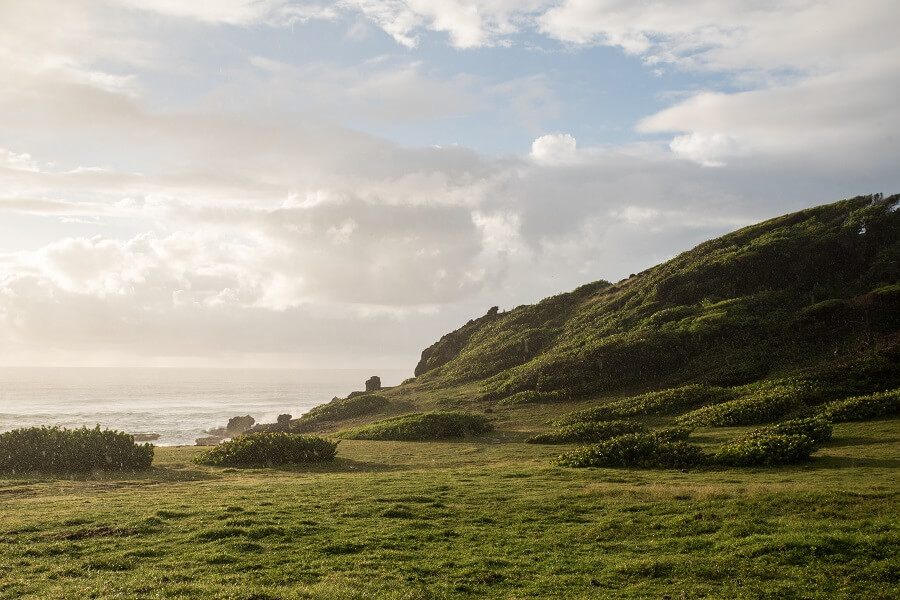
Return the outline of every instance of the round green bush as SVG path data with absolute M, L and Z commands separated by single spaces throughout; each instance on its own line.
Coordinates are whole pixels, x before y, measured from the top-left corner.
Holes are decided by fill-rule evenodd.
M 819 446 L 812 438 L 802 434 L 792 435 L 762 432 L 750 434 L 726 444 L 713 456 L 713 462 L 720 464 L 732 466 L 769 466 L 794 463 L 807 460 L 810 456 Z
M 802 419 L 795 419 L 775 424 L 755 431 L 749 435 L 769 434 L 796 435 L 805 435 L 814 441 L 819 447 L 831 439 L 832 435 L 832 427 L 829 422 L 820 417 L 810 417 Z
M 321 437 L 280 432 L 258 432 L 240 436 L 203 452 L 194 457 L 194 463 L 222 466 L 270 466 L 286 464 L 333 461 L 338 443 Z
M 547 444 L 557 444 L 575 442 L 595 442 L 631 433 L 646 432 L 646 427 L 639 422 L 627 420 L 618 420 L 610 421 L 579 423 L 563 427 L 557 430 L 542 434 L 536 435 L 526 439 L 526 443 Z
M 631 467 L 654 468 L 683 468 L 702 464 L 707 461 L 707 456 L 700 447 L 681 441 L 667 441 L 652 433 L 628 434 L 564 453 L 551 462 L 564 467 Z
M 12 473 L 33 472 L 87 472 L 95 470 L 133 470 L 149 468 L 153 461 L 154 447 L 150 444 L 136 444 L 131 435 L 113 430 L 101 430 L 99 425 L 94 428 L 69 429 L 57 427 L 34 427 L 18 429 L 0 434 L 0 472 Z
M 346 439 L 406 441 L 419 441 L 466 437 L 481 434 L 493 429 L 493 425 L 487 416 L 451 411 L 446 412 L 436 411 L 424 413 L 413 413 L 378 421 L 366 426 L 345 430 L 338 435 Z

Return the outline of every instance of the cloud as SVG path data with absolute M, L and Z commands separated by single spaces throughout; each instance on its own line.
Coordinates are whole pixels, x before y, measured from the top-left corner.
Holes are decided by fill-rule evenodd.
M 671 150 L 677 154 L 707 167 L 720 167 L 725 165 L 724 159 L 736 153 L 738 144 L 735 139 L 729 135 L 718 133 L 707 134 L 699 133 L 677 136 L 670 143 Z
M 897 4 L 888 0 L 872 0 L 864 9 L 836 0 L 821 0 L 814 2 L 751 3 L 736 1 L 709 2 L 705 0 L 689 0 L 675 4 L 660 3 L 652 0 L 566 0 L 542 14 L 538 20 L 540 29 L 548 35 L 573 44 L 600 44 L 620 47 L 629 53 L 642 56 L 651 64 L 671 63 L 686 67 L 736 72 L 747 71 L 767 72 L 790 69 L 813 73 L 846 68 L 894 46 L 889 34 L 900 11 Z
M 731 156 L 763 155 L 782 159 L 816 161 L 821 164 L 851 166 L 881 169 L 900 158 L 900 148 L 891 132 L 900 131 L 900 107 L 889 99 L 900 91 L 900 80 L 885 62 L 874 61 L 864 67 L 853 71 L 806 78 L 794 84 L 730 94 L 716 93 L 701 93 L 642 120 L 637 127 L 644 132 L 688 132 L 673 139 L 672 150 L 700 163 L 718 163 Z
M 182 2 L 178 0 L 119 0 L 120 4 L 143 11 L 180 19 L 190 19 L 208 23 L 241 26 L 260 24 L 269 24 L 275 26 L 289 26 L 295 23 L 316 19 L 330 20 L 336 17 L 337 9 L 328 3 L 304 2 L 291 2 L 287 0 L 195 0 L 191 2 Z
M 422 347 L 491 306 L 513 307 L 599 278 L 618 279 L 725 231 L 785 212 L 863 192 L 894 191 L 900 124 L 894 38 L 886 33 L 894 5 L 874 4 L 883 14 L 828 2 L 765 4 L 689 2 L 685 6 L 615 2 L 515 2 L 511 0 L 307 3 L 273 1 L 179 2 L 1 2 L 0 89 L 0 213 L 0 348 L 20 362 L 125 356 L 138 363 L 145 357 L 280 357 L 281 364 L 362 364 L 383 356 L 408 367 Z M 536 31 L 568 46 L 611 45 L 638 56 L 651 68 L 701 71 L 710 88 L 672 95 L 672 104 L 637 122 L 638 141 L 591 147 L 590 135 L 544 120 L 564 117 L 572 99 L 559 94 L 552 77 L 523 70 L 506 80 L 435 67 L 427 35 L 459 48 L 532 43 Z M 174 62 L 186 39 L 228 41 L 228 31 L 261 38 L 294 19 L 363 20 L 381 27 L 402 45 L 423 48 L 398 55 L 288 63 L 287 55 L 260 43 L 223 66 L 224 75 L 207 80 L 204 61 Z M 519 152 L 495 158 L 461 146 L 432 147 L 403 144 L 360 130 L 373 122 L 390 133 L 437 123 L 456 134 L 457 116 L 502 114 L 527 138 Z
M 532 145 L 530 156 L 538 163 L 551 164 L 563 164 L 573 162 L 577 157 L 576 139 L 569 134 L 548 134 L 535 139 Z
M 453 46 L 464 49 L 488 46 L 504 43 L 506 37 L 519 31 L 518 22 L 524 21 L 549 3 L 544 0 L 413 0 L 408 1 L 390 0 L 347 0 L 346 5 L 355 7 L 401 44 L 412 49 L 419 43 L 419 31 L 423 29 L 447 33 Z

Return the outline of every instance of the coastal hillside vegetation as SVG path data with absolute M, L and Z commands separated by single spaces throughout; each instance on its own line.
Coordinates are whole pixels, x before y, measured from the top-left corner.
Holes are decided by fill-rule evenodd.
M 326 424 L 363 416 L 375 414 L 389 405 L 388 399 L 383 396 L 375 394 L 363 395 L 345 398 L 335 398 L 331 402 L 315 407 L 301 417 L 290 422 L 289 430 L 296 433 L 304 433 L 316 430 Z
M 158 448 L 151 469 L 40 474 L 2 467 L 17 447 L 36 460 L 47 443 L 12 444 L 0 434 L 0 598 L 170 597 L 175 598 L 725 598 L 894 599 L 900 570 L 900 535 L 896 526 L 900 452 L 900 197 L 863 196 L 779 217 L 723 236 L 615 284 L 601 280 L 531 305 L 502 311 L 496 306 L 425 348 L 413 378 L 376 394 L 357 392 L 214 448 Z M 330 432 L 334 440 L 297 434 Z
M 703 403 L 717 387 L 742 385 L 792 370 L 842 364 L 865 355 L 875 361 L 888 356 L 892 365 L 878 377 L 883 385 L 888 374 L 895 388 L 898 381 L 896 362 L 900 324 L 900 214 L 896 211 L 900 197 L 863 196 L 779 217 L 706 242 L 662 264 L 615 284 L 599 281 L 537 303 L 502 312 L 495 309 L 446 336 L 424 351 L 416 370 L 416 385 L 423 389 L 444 388 L 477 381 L 480 397 L 490 402 L 513 397 L 512 404 L 523 402 L 564 400 L 643 387 L 649 391 L 686 385 L 682 405 L 672 401 L 672 410 Z M 650 397 L 643 411 L 654 410 Z M 630 416 L 623 411 L 610 416 Z
M 270 466 L 288 464 L 298 464 L 333 460 L 337 449 L 338 442 L 319 437 L 279 432 L 256 432 L 242 435 L 218 445 L 195 456 L 194 461 L 199 464 L 223 466 Z
M 34 427 L 18 429 L 0 434 L 0 473 L 26 473 L 30 472 L 71 473 L 88 472 L 96 470 L 135 470 L 149 468 L 153 461 L 154 447 L 149 444 L 136 444 L 131 435 L 113 430 L 101 430 L 99 425 L 94 428 L 69 429 L 57 427 Z
M 414 413 L 377 421 L 369 425 L 338 432 L 338 436 L 346 439 L 412 441 L 437 440 L 468 437 L 485 433 L 494 428 L 491 422 L 486 416 L 459 412 L 447 412 L 436 411 L 423 413 Z

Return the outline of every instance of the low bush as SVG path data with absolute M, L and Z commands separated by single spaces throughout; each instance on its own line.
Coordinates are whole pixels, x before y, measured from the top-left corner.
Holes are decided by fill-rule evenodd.
M 389 405 L 389 400 L 383 396 L 374 394 L 367 394 L 348 398 L 336 398 L 326 404 L 315 407 L 299 418 L 291 422 L 291 431 L 295 433 L 304 433 L 312 431 L 318 426 L 324 423 L 338 421 L 367 415 L 377 412 Z
M 803 407 L 806 401 L 816 401 L 821 389 L 815 382 L 797 379 L 785 379 L 760 383 L 740 388 L 746 393 L 742 397 L 732 400 L 698 409 L 681 416 L 675 421 L 679 424 L 697 426 L 734 426 L 767 423 L 774 421 L 793 411 Z
M 809 436 L 801 434 L 791 435 L 781 433 L 765 432 L 754 432 L 723 446 L 713 457 L 713 462 L 724 465 L 735 466 L 770 466 L 800 462 L 808 459 L 812 453 L 819 448 L 819 444 Z
M 810 438 L 819 446 L 824 444 L 832 438 L 832 425 L 827 421 L 818 417 L 809 417 L 811 418 L 795 419 L 779 423 L 763 428 L 757 430 L 749 435 L 804 435 Z
M 560 426 L 640 415 L 671 415 L 704 405 L 727 400 L 735 396 L 729 388 L 695 384 L 676 387 L 622 399 L 596 407 L 566 414 L 554 421 L 554 425 Z
M 99 425 L 94 428 L 67 429 L 58 427 L 35 427 L 19 429 L 0 434 L 0 472 L 15 473 L 36 471 L 41 472 L 87 472 L 95 470 L 132 470 L 149 468 L 153 461 L 154 449 L 151 444 L 136 444 L 131 435 L 113 430 L 101 430 Z
M 661 429 L 653 432 L 659 439 L 666 441 L 682 441 L 687 439 L 693 431 L 695 427 L 680 425 L 682 426 L 674 426 Z
M 565 401 L 569 399 L 569 395 L 563 391 L 540 392 L 533 390 L 525 390 L 502 399 L 498 401 L 498 405 L 513 405 L 537 403 L 548 403 Z
M 641 433 L 646 431 L 646 427 L 640 423 L 633 421 L 619 420 L 615 421 L 608 421 L 581 423 L 565 426 L 555 431 L 533 436 L 525 440 L 527 443 L 546 444 L 556 444 L 576 442 L 595 442 L 631 433 Z
M 862 396 L 856 396 L 833 402 L 823 406 L 820 413 L 822 417 L 832 422 L 855 421 L 891 415 L 900 412 L 900 389 L 894 389 Z
M 612 406 L 618 403 L 618 401 L 612 403 L 566 413 L 551 422 L 551 426 L 562 427 L 578 424 L 606 421 L 611 419 L 615 419 L 618 415 L 618 411 Z
M 707 456 L 699 446 L 688 444 L 683 441 L 668 441 L 652 433 L 643 433 L 620 436 L 564 453 L 551 462 L 564 467 L 631 467 L 654 468 L 683 468 L 702 464 L 707 461 Z
M 436 412 L 414 413 L 377 421 L 369 425 L 346 430 L 338 434 L 341 438 L 369 440 L 419 441 L 466 437 L 481 434 L 494 429 L 491 422 L 486 416 L 460 412 Z
M 199 464 L 223 466 L 269 466 L 287 464 L 332 461 L 335 455 L 338 442 L 320 437 L 279 432 L 258 432 L 240 436 L 196 455 L 193 460 Z

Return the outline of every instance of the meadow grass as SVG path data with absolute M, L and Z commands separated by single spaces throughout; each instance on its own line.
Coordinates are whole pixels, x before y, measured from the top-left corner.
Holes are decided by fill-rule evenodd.
M 896 478 L 900 464 L 900 419 L 836 424 L 833 439 L 806 464 L 774 468 L 708 468 L 691 470 L 568 469 L 552 466 L 548 460 L 571 447 L 522 444 L 520 432 L 497 431 L 462 442 L 342 441 L 333 463 L 265 469 L 203 467 L 190 463 L 198 448 L 157 448 L 153 469 L 132 473 L 94 473 L 69 478 L 29 475 L 0 479 L 0 598 L 476 598 L 895 598 L 900 570 Z M 690 439 L 710 450 L 749 428 L 698 429 Z

